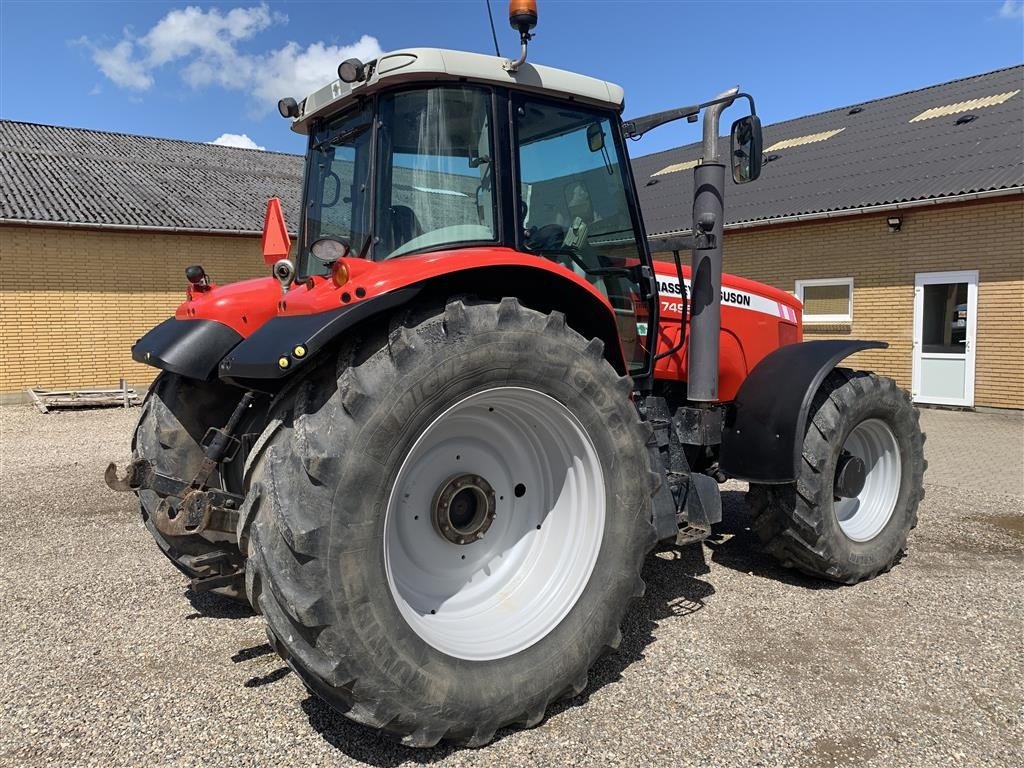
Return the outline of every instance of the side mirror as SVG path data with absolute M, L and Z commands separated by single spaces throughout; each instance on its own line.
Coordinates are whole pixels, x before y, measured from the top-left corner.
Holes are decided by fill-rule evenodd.
M 330 171 L 322 178 L 321 203 L 321 208 L 330 208 L 336 205 L 339 201 L 342 189 L 342 183 L 340 178 L 334 171 Z M 329 185 L 333 183 L 332 191 L 329 192 Z
M 731 162 L 733 181 L 738 184 L 746 183 L 756 179 L 760 176 L 763 156 L 763 140 L 760 119 L 755 115 L 750 115 L 734 121 L 731 131 Z
M 605 137 L 600 123 L 596 122 L 589 124 L 587 128 L 587 139 L 590 152 L 597 152 L 603 149 L 605 145 Z

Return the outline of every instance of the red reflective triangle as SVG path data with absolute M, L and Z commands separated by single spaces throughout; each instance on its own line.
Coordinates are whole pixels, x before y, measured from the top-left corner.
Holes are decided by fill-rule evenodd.
M 266 263 L 271 264 L 289 255 L 291 242 L 287 230 L 279 199 L 274 197 L 268 200 L 262 239 L 263 256 Z

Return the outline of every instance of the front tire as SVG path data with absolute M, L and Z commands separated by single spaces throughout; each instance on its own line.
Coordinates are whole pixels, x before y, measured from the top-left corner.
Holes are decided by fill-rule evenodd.
M 890 569 L 902 557 L 910 530 L 917 524 L 917 508 L 924 495 L 923 474 L 927 464 L 923 455 L 924 436 L 919 428 L 919 414 L 906 392 L 898 388 L 893 380 L 870 373 L 837 368 L 822 382 L 810 408 L 796 483 L 784 485 L 751 485 L 746 499 L 753 513 L 753 527 L 767 552 L 785 565 L 811 576 L 851 585 Z M 849 455 L 856 456 L 866 470 L 862 488 L 854 496 L 843 490 L 839 471 Z
M 249 546 L 249 596 L 266 616 L 270 641 L 311 690 L 352 720 L 397 735 L 406 745 L 427 747 L 444 738 L 470 746 L 484 745 L 505 725 L 537 725 L 552 700 L 584 690 L 590 665 L 620 642 L 619 624 L 630 601 L 644 591 L 639 568 L 656 539 L 650 517 L 650 495 L 658 482 L 647 466 L 646 431 L 629 399 L 631 381 L 614 373 L 598 340 L 587 341 L 566 326 L 561 313 L 545 315 L 506 299 L 499 303 L 453 303 L 394 324 L 390 333 L 345 346 L 336 363 L 314 370 L 280 406 L 277 428 L 252 466 L 249 488 L 258 506 Z

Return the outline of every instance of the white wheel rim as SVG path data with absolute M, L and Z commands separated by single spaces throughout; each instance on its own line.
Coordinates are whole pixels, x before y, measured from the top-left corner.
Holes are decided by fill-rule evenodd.
M 846 439 L 842 448 L 862 460 L 866 469 L 864 486 L 858 496 L 840 499 L 834 502 L 834 510 L 843 533 L 854 542 L 866 542 L 876 537 L 885 527 L 891 518 L 895 509 L 901 485 L 901 463 L 898 443 L 892 430 L 884 421 L 877 419 L 868 419 L 858 424 Z
M 605 516 L 604 474 L 595 447 L 583 426 L 566 407 L 546 394 L 526 388 L 500 387 L 473 394 L 443 412 L 421 434 L 401 466 L 385 512 L 384 552 L 388 583 L 399 610 L 411 628 L 428 644 L 449 655 L 468 660 L 488 660 L 506 657 L 530 647 L 553 630 L 577 602 L 591 576 L 602 541 Z M 494 488 L 495 517 L 481 539 L 461 545 L 443 538 L 433 523 L 434 496 L 450 477 L 466 473 L 478 475 Z M 517 497 L 517 485 L 524 485 L 525 492 Z

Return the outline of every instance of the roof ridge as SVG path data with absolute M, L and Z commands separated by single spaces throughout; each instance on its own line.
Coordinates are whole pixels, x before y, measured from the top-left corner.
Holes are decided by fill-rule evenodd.
M 787 119 L 765 125 L 764 128 L 775 127 L 799 121 L 849 109 L 877 103 L 963 82 L 1017 69 L 1024 70 L 1024 64 L 1017 64 L 989 71 L 950 80 L 928 86 L 919 87 L 884 96 L 834 107 L 816 112 Z M 701 143 L 696 141 L 644 155 L 639 155 L 630 159 L 652 158 L 664 153 L 672 152 Z
M 0 118 L 0 125 L 6 124 L 19 125 L 66 130 L 78 133 L 84 133 L 99 134 L 109 136 L 119 136 L 137 139 L 145 139 L 155 141 L 208 147 L 212 146 L 221 147 L 227 149 L 248 152 L 260 152 L 264 154 L 277 155 L 288 157 L 303 157 L 302 154 L 233 146 L 192 140 L 147 135 L 99 129 L 78 127 L 29 121 Z

